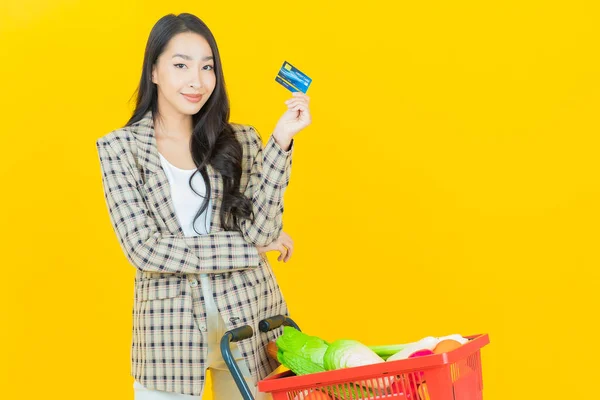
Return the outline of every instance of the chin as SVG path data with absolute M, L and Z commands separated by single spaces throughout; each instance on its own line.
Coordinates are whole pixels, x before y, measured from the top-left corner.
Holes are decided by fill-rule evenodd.
M 198 107 L 199 106 L 189 106 L 189 105 L 186 107 L 179 107 L 179 112 L 185 115 L 192 115 L 190 116 L 197 114 L 201 109 L 203 105 Z

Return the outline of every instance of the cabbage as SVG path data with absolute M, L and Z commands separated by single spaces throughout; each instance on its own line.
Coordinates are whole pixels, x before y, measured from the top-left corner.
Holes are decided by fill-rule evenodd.
M 386 362 L 368 347 L 355 340 L 337 340 L 331 344 L 318 337 L 305 334 L 292 327 L 284 326 L 282 335 L 277 338 L 276 343 L 278 348 L 277 357 L 279 362 L 297 375 L 303 375 L 337 369 Z M 356 386 L 352 387 L 345 385 L 340 386 L 336 385 L 320 389 L 343 400 L 362 398 L 361 393 L 369 396 L 373 394 L 373 389 L 378 389 L 385 393 L 385 389 L 393 382 L 393 376 L 389 378 L 354 382 Z
M 384 360 L 368 347 L 365 345 L 355 340 L 340 339 L 333 342 L 327 349 L 324 356 L 324 365 L 325 369 L 330 370 L 367 365 L 384 362 Z
M 278 352 L 277 357 L 280 363 L 291 370 L 297 375 L 302 375 L 310 373 L 325 371 L 323 359 L 328 346 L 327 342 L 318 337 L 305 334 L 292 327 L 284 326 L 283 333 L 276 341 Z
M 326 370 L 321 366 L 313 362 L 299 353 L 289 351 L 285 352 L 278 350 L 277 356 L 280 363 L 291 370 L 297 375 L 303 375 L 315 373 L 319 372 L 323 372 Z
M 330 370 L 355 367 L 380 363 L 384 363 L 386 361 L 367 346 L 355 340 L 340 339 L 342 340 L 337 340 L 330 344 L 324 356 L 324 363 L 325 369 Z M 393 376 L 386 379 L 379 378 L 374 380 L 367 380 L 355 382 L 356 384 L 370 388 L 384 390 L 389 387 L 394 380 Z

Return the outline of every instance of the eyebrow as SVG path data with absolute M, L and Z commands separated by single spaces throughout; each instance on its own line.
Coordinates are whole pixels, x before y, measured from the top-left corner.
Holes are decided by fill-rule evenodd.
M 180 57 L 187 60 L 192 60 L 194 59 L 190 56 L 185 54 L 181 54 L 177 53 L 178 54 L 174 54 L 172 58 L 179 57 Z M 214 57 L 212 56 L 206 56 L 202 58 L 202 61 L 214 60 Z

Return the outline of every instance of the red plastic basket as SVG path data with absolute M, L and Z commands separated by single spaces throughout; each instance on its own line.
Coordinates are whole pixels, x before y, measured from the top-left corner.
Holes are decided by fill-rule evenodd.
M 304 375 L 296 376 L 291 370 L 268 377 L 258 382 L 258 391 L 272 394 L 273 400 L 353 400 L 376 399 L 421 400 L 481 400 L 483 387 L 480 349 L 489 343 L 489 336 L 484 334 L 465 337 L 470 341 L 449 352 L 407 359 Z

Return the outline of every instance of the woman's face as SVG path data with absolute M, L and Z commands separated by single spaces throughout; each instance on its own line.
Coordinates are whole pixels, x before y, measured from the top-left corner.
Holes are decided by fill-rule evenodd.
M 152 81 L 158 86 L 158 102 L 161 114 L 174 112 L 189 115 L 195 115 L 208 100 L 216 85 L 213 54 L 209 44 L 202 36 L 195 33 L 188 32 L 178 34 L 172 38 L 153 66 Z M 190 95 L 195 97 L 188 97 L 184 95 Z

